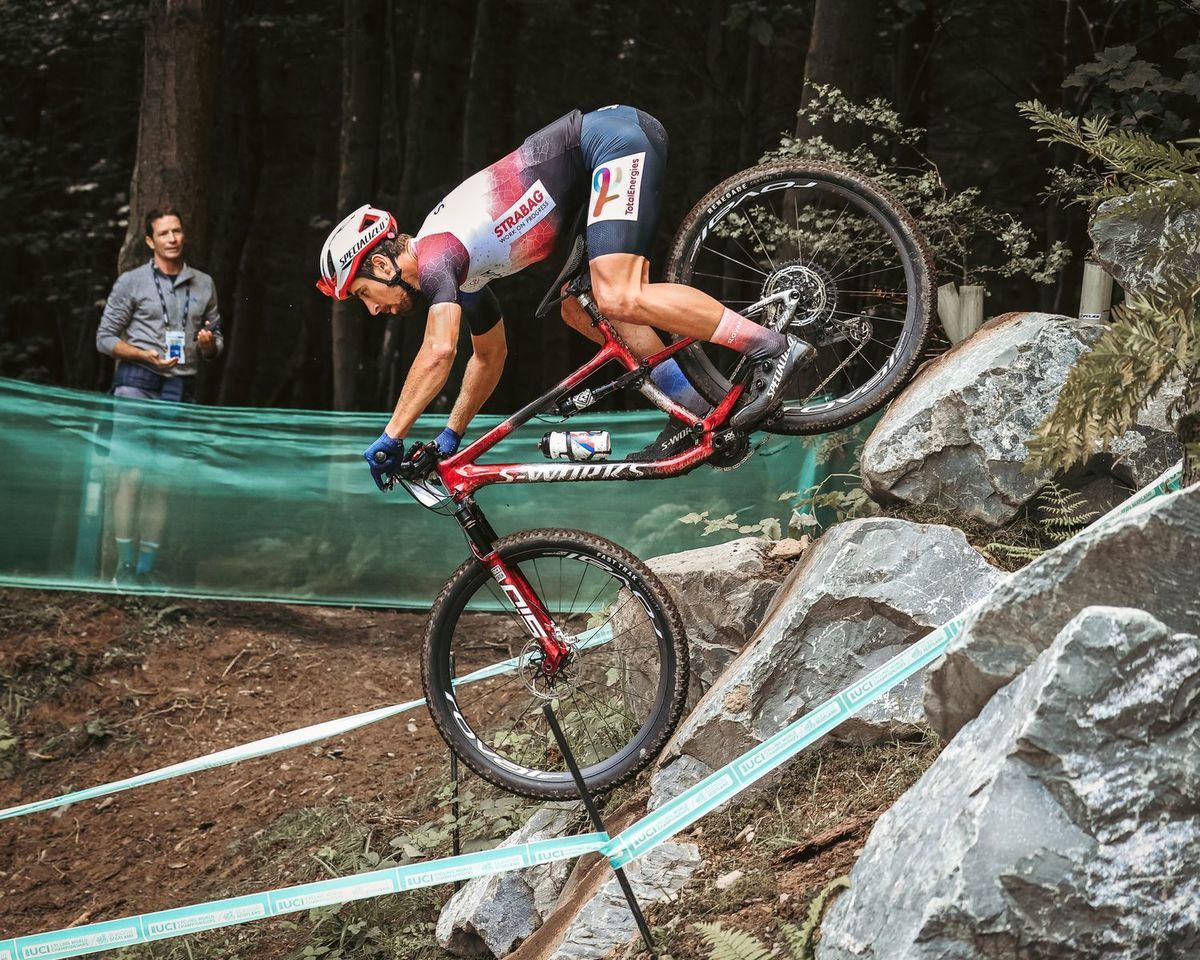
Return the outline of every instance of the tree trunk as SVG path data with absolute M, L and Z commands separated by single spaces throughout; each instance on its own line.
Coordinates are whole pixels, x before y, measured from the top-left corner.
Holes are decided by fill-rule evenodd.
M 918 127 L 927 132 L 930 122 L 929 101 L 932 54 L 936 28 L 934 10 L 936 0 L 924 0 L 922 6 L 903 26 L 898 35 L 895 53 L 893 80 L 894 101 L 905 125 L 911 127 Z M 920 158 L 910 153 L 896 158 L 899 162 L 916 166 Z M 921 141 L 915 145 L 917 150 L 924 151 L 927 137 L 923 135 Z
M 761 82 L 761 66 L 763 47 L 752 31 L 747 36 L 747 53 L 745 67 L 741 113 L 741 129 L 739 138 L 738 165 L 743 168 L 755 162 L 760 153 L 757 137 L 757 129 L 759 94 Z
M 461 174 L 464 180 L 489 163 L 486 144 L 484 114 L 493 105 L 494 89 L 490 74 L 488 52 L 499 47 L 494 37 L 499 14 L 497 0 L 477 0 L 476 11 L 463 115 Z
M 238 348 L 245 347 L 247 338 L 238 335 L 238 327 L 253 328 L 254 319 L 244 311 L 244 300 L 238 294 L 239 265 L 254 217 L 261 162 L 260 60 L 255 54 L 253 33 L 230 26 L 227 31 L 223 58 L 228 67 L 224 72 L 220 89 L 223 108 L 222 128 L 233 133 L 219 146 L 217 172 L 222 188 L 216 198 L 215 221 L 208 267 L 214 279 L 219 300 L 225 348 L 215 363 L 202 365 L 198 373 L 197 400 L 202 403 L 216 403 L 224 392 L 226 376 L 239 372 Z M 226 0 L 226 25 L 230 24 L 238 12 L 237 0 Z
M 810 43 L 805 62 L 805 76 L 801 104 L 806 106 L 815 95 L 814 84 L 833 85 L 852 101 L 863 103 L 872 93 L 871 61 L 875 40 L 876 0 L 816 0 Z M 858 141 L 857 131 L 845 124 L 835 127 L 829 120 L 814 125 L 798 119 L 796 130 L 797 136 L 806 137 L 818 135 L 835 146 L 851 147 Z
M 342 109 L 338 193 L 338 217 L 342 217 L 369 199 L 375 187 L 385 61 L 375 53 L 386 22 L 386 7 L 383 0 L 344 0 Z M 373 365 L 368 364 L 368 318 L 357 301 L 334 302 L 332 313 L 332 333 L 334 404 L 335 410 L 355 410 L 372 392 Z
M 207 208 L 210 134 L 214 127 L 216 93 L 219 70 L 221 0 L 150 0 L 146 26 L 143 82 L 136 157 L 131 185 L 128 228 L 117 266 L 123 272 L 145 261 L 147 252 L 144 242 L 144 218 L 149 211 L 169 204 L 181 213 L 187 235 L 187 260 L 203 264 L 208 254 L 209 234 Z

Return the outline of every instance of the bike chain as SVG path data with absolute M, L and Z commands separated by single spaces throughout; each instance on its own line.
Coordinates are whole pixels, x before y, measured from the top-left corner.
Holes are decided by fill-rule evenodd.
M 841 363 L 815 388 L 806 396 L 801 399 L 801 403 L 806 402 L 822 391 L 826 385 L 860 353 L 871 340 L 872 334 L 872 327 L 867 319 L 863 317 L 858 325 L 863 333 L 862 338 L 846 359 Z

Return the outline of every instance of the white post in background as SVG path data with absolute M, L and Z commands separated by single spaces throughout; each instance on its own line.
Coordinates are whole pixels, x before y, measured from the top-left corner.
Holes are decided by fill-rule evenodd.
M 1079 311 L 1078 317 L 1083 320 L 1092 320 L 1107 323 L 1110 319 L 1113 279 L 1101 265 L 1087 260 L 1084 265 Z
M 938 287 L 938 314 L 944 328 L 952 344 L 956 344 L 967 338 L 982 326 L 984 313 L 983 309 L 985 288 L 981 285 L 965 285 L 958 290 L 953 282 Z

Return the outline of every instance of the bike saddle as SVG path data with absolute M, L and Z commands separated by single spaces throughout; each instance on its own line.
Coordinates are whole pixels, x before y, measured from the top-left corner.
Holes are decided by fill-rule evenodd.
M 580 289 L 588 289 L 590 285 L 590 275 L 587 269 L 586 226 L 586 204 L 578 210 L 569 233 L 573 238 L 568 256 L 565 263 L 535 312 L 535 317 L 540 318 L 572 293 L 561 293 L 564 284 L 572 280 L 582 280 L 584 286 Z

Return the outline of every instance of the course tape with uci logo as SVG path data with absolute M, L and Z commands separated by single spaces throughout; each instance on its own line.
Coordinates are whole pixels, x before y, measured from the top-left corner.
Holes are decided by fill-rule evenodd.
M 0 942 L 0 960 L 54 960 L 248 922 L 267 917 L 513 870 L 599 851 L 615 869 L 627 864 L 704 816 L 835 728 L 838 724 L 942 655 L 969 618 L 986 601 L 986 597 L 824 703 L 610 839 L 604 832 L 509 847 L 393 868 L 24 937 Z M 1095 530 L 1156 497 L 1180 487 L 1181 465 L 1176 466 L 1094 523 L 1088 530 Z
M 534 866 L 598 851 L 609 838 L 605 833 L 588 833 L 569 838 L 541 841 L 305 884 L 18 938 L 12 941 L 0 941 L 0 960 L 55 960 L 191 934 L 275 916 Z

